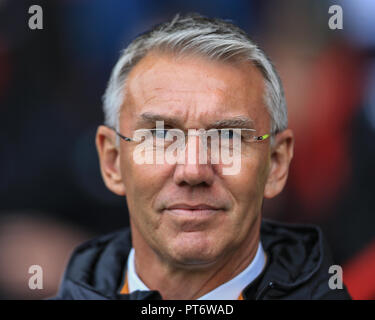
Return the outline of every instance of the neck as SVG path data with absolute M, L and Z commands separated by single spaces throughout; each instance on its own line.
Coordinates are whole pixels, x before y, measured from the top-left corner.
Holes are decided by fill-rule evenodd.
M 253 225 L 247 236 L 238 248 L 230 250 L 228 253 L 215 263 L 208 266 L 190 268 L 172 265 L 161 258 L 157 253 L 144 243 L 136 241 L 139 235 L 133 227 L 133 244 L 135 251 L 135 267 L 138 275 L 148 288 L 159 291 L 164 300 L 169 300 L 173 299 L 180 300 L 193 300 L 202 296 L 235 277 L 245 269 L 251 262 L 255 256 L 259 245 L 260 215 Z

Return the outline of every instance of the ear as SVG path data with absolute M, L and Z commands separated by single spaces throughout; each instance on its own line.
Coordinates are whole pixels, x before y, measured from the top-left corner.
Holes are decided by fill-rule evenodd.
M 111 129 L 105 126 L 99 126 L 96 135 L 96 145 L 100 163 L 100 168 L 101 172 L 104 182 L 108 189 L 118 195 L 123 196 L 125 195 L 125 186 L 124 186 L 120 169 L 120 154 L 118 146 L 116 144 L 116 136 L 115 132 Z
M 287 129 L 277 134 L 274 138 L 274 143 L 271 147 L 270 164 L 269 172 L 267 181 L 265 186 L 264 195 L 265 198 L 272 198 L 279 194 L 283 189 L 286 183 L 288 175 L 290 163 L 293 157 L 294 147 L 294 138 L 293 133 L 291 129 Z

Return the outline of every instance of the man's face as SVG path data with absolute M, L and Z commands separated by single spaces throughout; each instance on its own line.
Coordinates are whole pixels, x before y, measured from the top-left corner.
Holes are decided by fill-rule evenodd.
M 248 237 L 261 210 L 264 189 L 269 170 L 270 156 L 269 140 L 251 144 L 249 157 L 242 157 L 240 174 L 232 175 L 223 175 L 222 164 L 195 164 L 189 163 L 172 165 L 168 164 L 136 164 L 133 160 L 134 143 L 120 141 L 119 166 L 129 209 L 134 245 L 139 241 L 153 249 L 161 257 L 177 265 L 205 265 L 213 263 L 235 249 Z M 251 120 L 257 135 L 262 135 L 270 132 L 270 119 L 264 104 L 264 79 L 258 70 L 248 63 L 243 62 L 235 64 L 215 62 L 196 56 L 177 57 L 172 55 L 152 53 L 141 60 L 133 69 L 128 77 L 125 101 L 120 113 L 120 132 L 126 136 L 131 136 L 136 129 L 150 129 L 155 127 L 155 121 L 145 118 L 145 114 L 165 120 L 164 126 L 186 130 L 191 129 L 208 128 L 211 124 L 221 120 L 242 117 Z

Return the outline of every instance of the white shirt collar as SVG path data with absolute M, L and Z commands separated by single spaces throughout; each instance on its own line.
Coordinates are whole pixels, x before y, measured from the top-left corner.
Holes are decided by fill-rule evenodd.
M 232 279 L 197 299 L 200 300 L 236 300 L 240 295 L 247 285 L 260 275 L 265 265 L 265 254 L 261 242 L 259 242 L 257 252 L 251 263 L 239 274 Z M 128 257 L 127 266 L 127 273 L 129 293 L 137 290 L 146 291 L 150 290 L 142 281 L 138 276 L 135 270 L 135 265 L 134 256 L 135 250 L 132 248 Z

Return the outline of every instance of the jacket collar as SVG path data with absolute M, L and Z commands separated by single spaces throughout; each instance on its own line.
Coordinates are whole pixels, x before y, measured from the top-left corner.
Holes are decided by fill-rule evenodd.
M 288 224 L 271 221 L 263 219 L 261 229 L 261 239 L 267 255 L 266 265 L 261 275 L 250 284 L 244 291 L 244 295 L 245 299 L 262 299 L 266 294 L 269 295 L 272 290 L 274 295 L 279 295 L 284 292 L 288 292 L 302 285 L 312 279 L 318 272 L 321 266 L 324 257 L 323 238 L 319 228 L 311 225 L 294 224 Z
M 250 284 L 243 293 L 245 299 L 261 299 L 272 291 L 287 291 L 299 286 L 310 279 L 320 267 L 323 257 L 322 239 L 320 230 L 316 227 L 304 225 L 290 225 L 263 220 L 261 228 L 261 238 L 263 247 L 267 255 L 267 263 L 261 275 Z M 123 284 L 127 258 L 132 247 L 129 227 L 114 233 L 91 240 L 79 246 L 73 253 L 66 270 L 59 292 L 60 297 L 69 296 L 73 299 L 162 299 L 158 291 L 137 291 L 130 294 L 119 294 Z

